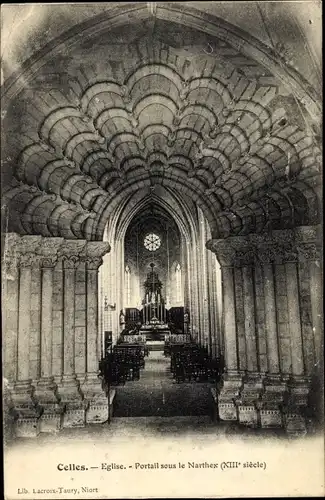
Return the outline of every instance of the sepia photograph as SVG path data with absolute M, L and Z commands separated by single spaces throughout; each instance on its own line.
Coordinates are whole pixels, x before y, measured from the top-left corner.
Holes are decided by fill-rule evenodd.
M 1 4 L 1 200 L 2 366 L 5 500 L 314 497 L 325 495 L 324 464 L 324 393 L 322 156 L 322 6 L 320 0 L 222 1 L 51 3 Z

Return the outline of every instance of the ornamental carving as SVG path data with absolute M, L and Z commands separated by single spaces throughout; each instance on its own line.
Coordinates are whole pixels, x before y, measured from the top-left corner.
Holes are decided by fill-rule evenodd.
M 90 270 L 98 270 L 98 269 L 101 265 L 103 261 L 104 260 L 100 257 L 87 257 L 86 259 L 87 269 Z
M 271 248 L 264 248 L 266 249 L 261 249 L 258 251 L 257 260 L 260 264 L 267 264 L 273 261 L 274 259 L 274 250 Z
M 57 256 L 49 256 L 47 257 L 42 259 L 41 264 L 42 268 L 54 268 L 58 260 Z
M 227 240 L 209 240 L 206 245 L 206 248 L 212 251 L 216 256 L 220 265 L 223 266 L 233 266 L 235 261 L 236 252 L 234 248 L 229 244 L 228 244 Z
M 279 253 L 280 258 L 283 263 L 287 262 L 288 263 L 293 262 L 297 262 L 298 258 L 298 254 L 297 249 L 292 246 L 284 246 Z
M 234 263 L 236 267 L 241 267 L 254 265 L 255 261 L 256 261 L 255 254 L 254 250 L 252 248 L 251 250 L 241 251 L 237 251 L 234 257 Z
M 6 259 L 4 262 L 4 268 L 5 278 L 10 281 L 12 281 L 18 278 L 18 261 L 16 257 L 14 258 L 10 258 L 8 259 L 6 255 Z
M 59 250 L 60 255 L 69 257 L 70 255 L 75 256 L 80 255 L 83 251 L 87 244 L 86 240 L 64 240 L 62 245 Z
M 39 266 L 41 260 L 40 256 L 33 253 L 28 252 L 28 253 L 21 254 L 19 258 L 19 266 L 22 268 L 26 268 L 34 266 Z
M 20 240 L 18 246 L 19 252 L 22 256 L 23 255 L 27 253 L 35 254 L 40 245 L 42 240 L 42 236 L 22 236 Z
M 258 265 L 270 263 L 280 264 L 288 262 L 298 262 L 298 252 L 301 258 L 312 259 L 315 252 L 311 245 L 305 249 L 305 254 L 302 249 L 299 251 L 294 239 L 290 240 L 291 231 L 278 231 L 274 239 L 271 234 L 265 235 L 251 235 L 240 237 L 230 237 L 224 240 L 211 240 L 207 243 L 206 247 L 214 253 L 215 253 L 221 266 L 228 266 L 241 267 L 253 265 Z
M 85 254 L 89 257 L 101 257 L 110 252 L 110 246 L 108 242 L 87 242 L 87 244 L 85 250 Z
M 321 259 L 320 258 L 320 250 L 316 244 L 314 243 L 305 243 L 307 244 L 302 244 L 298 246 L 298 257 L 300 261 L 312 260 L 312 261 Z
M 72 255 L 68 256 L 65 255 L 62 257 L 62 261 L 64 269 L 75 269 L 77 268 L 80 261 L 79 256 L 75 255 Z
M 63 238 L 56 237 L 50 238 L 43 238 L 39 249 L 38 252 L 39 253 L 43 255 L 54 254 L 56 254 L 64 242 Z

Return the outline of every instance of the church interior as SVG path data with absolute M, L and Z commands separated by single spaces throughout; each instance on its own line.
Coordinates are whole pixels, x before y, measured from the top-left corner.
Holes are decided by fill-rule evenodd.
M 97 432 L 118 433 L 123 426 L 136 426 L 149 434 L 153 429 L 205 429 L 211 437 L 230 427 L 234 432 L 290 436 L 314 435 L 323 424 L 323 396 L 321 124 L 321 42 L 316 30 L 319 9 L 303 2 L 300 9 L 291 2 L 248 2 L 241 8 L 234 2 L 114 2 L 93 4 L 20 5 L 4 10 L 6 46 L 2 60 L 2 280 L 4 423 L 8 443 L 21 438 L 44 439 L 76 432 L 86 440 Z

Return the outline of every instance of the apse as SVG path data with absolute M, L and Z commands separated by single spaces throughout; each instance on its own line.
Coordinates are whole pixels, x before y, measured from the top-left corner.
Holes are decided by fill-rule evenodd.
M 183 256 L 184 248 L 182 248 L 181 234 L 174 220 L 163 210 L 153 204 L 147 208 L 141 211 L 131 222 L 125 235 L 124 250 L 125 265 L 126 275 L 130 274 L 130 287 L 127 291 L 128 300 L 126 302 L 126 307 L 136 307 L 141 304 L 143 292 L 143 284 L 150 269 L 152 263 L 163 284 L 165 304 L 172 306 L 184 306 L 184 292 L 182 284 L 177 281 L 177 294 L 174 286 L 176 282 L 176 275 L 179 269 L 185 269 L 185 264 Z

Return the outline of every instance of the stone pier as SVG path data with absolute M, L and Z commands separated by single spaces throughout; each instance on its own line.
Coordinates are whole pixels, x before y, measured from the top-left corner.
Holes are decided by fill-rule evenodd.
M 13 427 L 10 432 L 17 437 L 35 436 L 40 432 L 57 432 L 63 427 L 83 426 L 89 423 L 101 423 L 110 420 L 109 395 L 102 387 L 102 382 L 98 377 L 98 272 L 104 254 L 109 253 L 109 244 L 104 242 L 88 242 L 84 240 L 67 240 L 63 238 L 48 238 L 40 236 L 22 236 L 12 233 L 6 236 L 3 284 L 4 316 L 4 377 L 6 381 L 6 401 L 10 401 L 6 414 Z
M 290 230 L 275 230 L 270 233 L 231 237 L 221 240 L 210 240 L 206 247 L 216 254 L 222 270 L 224 310 L 223 315 L 226 368 L 222 383 L 217 387 L 219 416 L 221 420 L 235 420 L 243 424 L 255 427 L 283 427 L 289 435 L 301 435 L 307 432 L 308 420 L 314 417 L 308 409 L 312 377 L 319 377 L 318 364 L 322 334 L 319 319 L 321 288 L 320 252 L 321 242 L 319 227 L 305 226 Z

